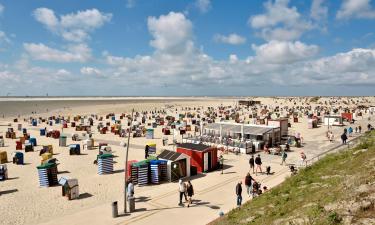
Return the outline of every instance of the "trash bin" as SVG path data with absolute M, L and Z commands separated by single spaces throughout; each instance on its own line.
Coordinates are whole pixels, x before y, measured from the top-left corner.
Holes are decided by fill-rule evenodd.
M 118 217 L 118 205 L 117 201 L 113 202 L 112 203 L 112 217 L 114 218 Z
M 128 201 L 129 211 L 130 213 L 135 211 L 135 198 L 133 197 L 128 197 Z

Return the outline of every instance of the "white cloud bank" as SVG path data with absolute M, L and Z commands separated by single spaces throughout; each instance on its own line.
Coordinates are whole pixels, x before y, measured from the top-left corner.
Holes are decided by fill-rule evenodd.
M 60 62 L 64 63 L 71 62 L 84 62 L 88 61 L 91 57 L 91 50 L 88 46 L 84 44 L 72 45 L 66 47 L 66 51 L 58 50 L 47 46 L 41 43 L 35 44 L 37 43 L 24 43 L 24 48 L 26 51 L 33 59 L 38 60 L 53 62 Z

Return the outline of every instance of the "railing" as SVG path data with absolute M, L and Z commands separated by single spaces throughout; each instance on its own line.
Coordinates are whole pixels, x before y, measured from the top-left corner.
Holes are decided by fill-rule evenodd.
M 306 166 L 309 166 L 320 160 L 320 159 L 324 157 L 328 154 L 350 149 L 350 148 L 355 146 L 359 142 L 361 137 L 363 137 L 363 133 L 362 135 L 355 137 L 351 140 L 346 143 L 346 145 L 339 145 L 334 147 L 315 156 L 308 160 L 306 160 Z

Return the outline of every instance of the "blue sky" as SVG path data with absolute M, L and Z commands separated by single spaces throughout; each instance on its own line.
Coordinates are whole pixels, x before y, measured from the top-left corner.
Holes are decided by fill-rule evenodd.
M 231 95 L 375 95 L 375 4 L 375 0 L 306 0 L 233 1 L 219 0 L 132 0 L 98 1 L 0 0 L 0 73 L 1 95 L 90 95 Z

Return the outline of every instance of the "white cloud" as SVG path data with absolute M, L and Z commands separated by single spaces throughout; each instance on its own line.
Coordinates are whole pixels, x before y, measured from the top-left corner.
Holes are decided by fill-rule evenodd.
M 336 15 L 337 20 L 338 19 L 348 19 L 352 17 L 355 18 L 360 18 L 375 19 L 375 10 L 371 7 L 370 2 L 370 0 L 343 0 L 343 2 L 339 10 Z
M 166 15 L 162 15 L 158 18 L 154 17 L 148 17 L 148 28 L 153 37 L 150 43 L 151 46 L 156 48 L 160 52 L 171 54 L 178 54 L 190 51 L 193 47 L 192 36 L 192 24 L 190 20 L 186 19 L 185 15 L 181 13 L 170 12 L 170 13 Z
M 307 45 L 303 43 L 298 41 L 294 42 L 271 41 L 271 42 L 258 46 L 252 44 L 252 47 L 256 53 L 256 59 L 257 59 L 264 63 L 275 64 L 282 64 L 293 63 L 299 61 L 305 60 L 312 57 L 316 55 L 319 49 L 316 45 Z
M 317 21 L 324 21 L 327 19 L 328 13 L 328 7 L 322 4 L 326 1 L 324 0 L 313 0 L 312 2 L 310 14 L 311 18 L 312 18 Z
M 74 45 L 70 45 L 66 47 L 66 51 L 59 50 L 57 49 L 51 48 L 41 43 L 37 44 L 33 43 L 24 43 L 23 46 L 27 53 L 35 60 L 39 60 L 53 62 L 61 62 L 65 63 L 70 62 L 84 62 L 88 61 L 91 57 L 91 49 L 87 45 L 83 44 Z
M 234 33 L 232 33 L 227 36 L 219 34 L 215 35 L 214 38 L 215 41 L 220 43 L 224 43 L 233 45 L 237 45 L 244 44 L 246 42 L 246 38 Z
M 201 13 L 205 13 L 209 11 L 210 10 L 212 6 L 211 5 L 211 0 L 196 0 L 195 5 Z
M 289 0 L 275 0 L 275 2 L 271 1 L 267 1 L 264 5 L 266 11 L 264 14 L 260 14 L 250 17 L 248 21 L 251 27 L 255 29 L 260 31 L 259 35 L 266 40 L 279 40 L 283 41 L 296 40 L 305 32 L 313 28 L 309 21 L 305 21 L 301 16 L 296 7 L 289 7 Z
M 84 11 L 80 11 L 73 13 L 62 15 L 58 18 L 55 14 L 53 10 L 46 8 L 37 8 L 33 14 L 36 20 L 46 26 L 47 29 L 59 35 L 64 39 L 68 41 L 78 42 L 82 42 L 86 40 L 90 37 L 89 33 L 102 26 L 111 20 L 113 14 L 107 13 L 103 13 L 96 9 L 89 9 Z
M 291 86 L 308 87 L 323 85 L 334 88 L 338 85 L 364 86 L 375 85 L 375 49 L 355 49 L 328 57 L 316 58 L 319 47 L 297 41 L 279 41 L 273 40 L 261 45 L 252 45 L 256 55 L 241 59 L 235 54 L 229 55 L 227 59 L 217 60 L 205 54 L 203 50 L 195 47 L 193 40 L 193 26 L 188 18 L 181 14 L 172 12 L 157 18 L 150 16 L 148 26 L 152 39 L 150 45 L 154 47 L 154 52 L 148 55 L 139 55 L 131 57 L 114 56 L 107 52 L 103 53 L 106 65 L 99 68 L 87 66 L 81 67 L 79 72 L 88 76 L 74 76 L 67 68 L 51 69 L 32 66 L 28 65 L 28 61 L 19 62 L 12 73 L 28 76 L 28 80 L 47 81 L 63 90 L 76 84 L 76 87 L 93 86 L 97 87 L 101 85 L 97 78 L 105 77 L 107 82 L 113 84 L 110 89 L 99 89 L 108 94 L 114 94 L 113 90 L 123 86 L 125 90 L 134 89 L 139 92 L 139 88 L 156 91 L 146 93 L 162 93 L 166 90 L 173 88 L 189 93 L 202 94 L 198 91 L 200 87 L 210 93 L 221 93 L 228 89 L 228 94 L 237 94 L 240 89 L 246 90 L 250 87 L 259 88 L 267 87 L 267 93 L 278 90 L 275 86 L 279 87 L 284 86 L 284 95 Z M 25 48 L 33 59 L 43 58 L 42 60 L 71 62 L 78 61 L 85 57 L 74 57 L 83 50 L 73 50 L 68 46 L 57 50 L 41 44 L 25 44 Z M 0 68 L 0 70 L 11 71 L 11 68 Z M 72 81 L 70 85 L 60 85 Z M 166 95 L 177 92 L 165 92 Z M 36 86 L 42 82 L 34 82 Z
M 99 69 L 91 67 L 82 67 L 80 70 L 81 74 L 88 75 L 100 75 L 101 73 L 101 71 Z
M 1 4 L 0 5 L 0 16 L 4 11 L 5 7 Z
M 44 25 L 49 29 L 53 31 L 57 30 L 56 29 L 59 24 L 58 18 L 55 15 L 54 11 L 50 9 L 46 8 L 37 8 L 34 12 L 33 14 L 36 20 Z

